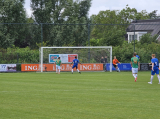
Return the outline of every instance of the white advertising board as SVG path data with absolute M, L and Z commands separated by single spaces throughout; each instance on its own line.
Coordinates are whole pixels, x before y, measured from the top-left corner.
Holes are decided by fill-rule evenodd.
M 16 71 L 16 64 L 0 64 L 0 72 L 9 72 Z
M 78 59 L 78 54 L 49 54 L 49 63 L 54 63 L 58 58 L 59 56 L 60 58 L 62 63 L 71 63 L 75 57 L 76 55 Z

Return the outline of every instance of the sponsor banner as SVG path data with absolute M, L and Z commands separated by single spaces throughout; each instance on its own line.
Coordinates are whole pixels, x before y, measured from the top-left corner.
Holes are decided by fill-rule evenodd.
M 0 64 L 0 72 L 15 72 L 16 70 L 16 64 Z
M 124 63 L 120 64 L 121 71 L 122 70 L 131 71 L 132 68 L 130 63 Z
M 120 63 L 122 64 L 118 64 L 118 68 L 121 70 L 126 71 L 131 71 L 131 67 L 130 63 Z M 106 68 L 106 70 L 110 70 L 110 63 L 105 64 L 107 65 Z M 112 69 L 113 71 L 116 70 L 112 64 Z
M 145 71 L 151 70 L 152 67 L 153 66 L 148 63 L 141 63 L 140 66 L 140 70 Z
M 72 62 L 76 55 L 78 59 L 78 54 L 49 54 L 49 63 L 54 63 L 57 59 L 59 56 L 61 58 L 61 62 L 64 63 L 68 63 Z
M 72 62 L 75 58 L 76 55 L 78 59 L 78 55 L 76 54 L 68 54 L 68 62 Z
M 38 71 L 39 67 L 39 64 L 21 64 L 21 71 Z
M 131 71 L 132 68 L 130 63 L 120 63 L 122 64 L 118 64 L 118 68 L 123 71 Z M 148 63 L 140 63 L 140 70 L 143 71 L 148 71 L 152 69 L 152 65 L 151 65 Z M 107 65 L 106 70 L 110 70 L 110 65 L 108 62 Z M 112 64 L 112 69 L 113 71 L 116 70 Z
M 81 71 L 103 71 L 103 64 L 81 64 L 83 65 L 79 64 L 78 65 L 78 69 Z M 40 64 L 21 64 L 21 71 L 40 71 Z M 56 65 L 54 64 L 43 64 L 43 71 L 56 71 Z M 72 69 L 72 65 L 70 64 L 62 64 L 61 67 L 61 71 L 71 71 Z M 76 71 L 75 67 L 74 70 Z

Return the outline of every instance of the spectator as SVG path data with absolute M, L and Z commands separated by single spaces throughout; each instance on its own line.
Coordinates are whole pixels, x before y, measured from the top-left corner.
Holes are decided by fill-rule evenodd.
M 101 57 L 101 63 L 103 63 L 103 70 L 105 67 L 105 62 L 104 57 Z
M 105 62 L 105 71 L 107 71 L 107 64 L 106 63 L 108 63 L 107 58 L 107 56 L 105 56 L 104 60 Z
M 107 61 L 107 57 L 106 55 L 104 59 L 105 63 L 109 63 Z
M 140 61 L 140 58 L 137 54 L 136 56 Z
M 101 63 L 105 63 L 104 57 L 101 57 Z

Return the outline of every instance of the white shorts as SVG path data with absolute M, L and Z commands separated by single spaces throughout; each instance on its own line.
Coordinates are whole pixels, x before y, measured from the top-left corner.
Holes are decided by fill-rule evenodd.
M 132 73 L 138 73 L 138 68 L 132 68 Z
M 60 66 L 56 65 L 56 69 L 60 69 Z

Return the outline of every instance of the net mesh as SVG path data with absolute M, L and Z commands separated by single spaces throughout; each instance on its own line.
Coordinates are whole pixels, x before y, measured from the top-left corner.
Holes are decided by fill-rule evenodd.
M 103 71 L 107 69 L 105 67 L 106 63 L 110 63 L 113 61 L 109 58 L 111 58 L 111 48 L 93 48 L 94 47 L 88 48 L 77 48 L 79 47 L 74 48 L 70 47 L 66 48 L 48 47 L 46 48 L 41 48 L 44 50 L 39 54 L 41 54 L 40 65 L 43 64 L 53 64 L 57 59 L 59 56 L 61 59 L 62 63 L 67 64 L 71 64 L 71 63 L 75 57 L 76 56 L 77 56 L 79 61 L 84 64 L 102 64 L 103 66 Z

